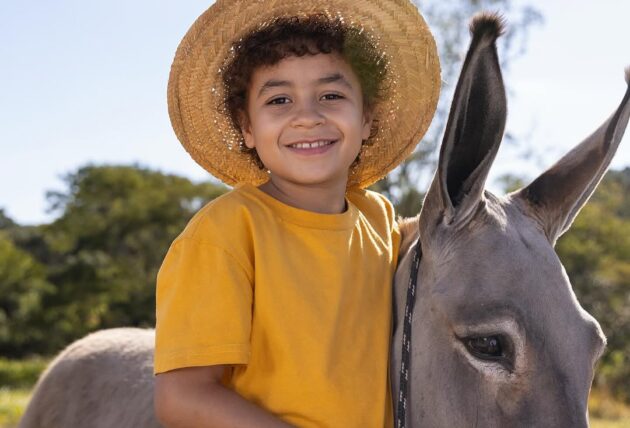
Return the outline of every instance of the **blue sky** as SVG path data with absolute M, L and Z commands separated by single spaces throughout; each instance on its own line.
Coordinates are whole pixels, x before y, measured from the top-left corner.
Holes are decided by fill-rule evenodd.
M 178 143 L 170 127 L 166 107 L 166 87 L 170 63 L 180 39 L 194 20 L 210 3 L 206 0 L 152 1 L 147 0 L 92 2 L 73 0 L 3 0 L 0 4 L 0 56 L 2 63 L 0 70 L 0 207 L 21 224 L 34 224 L 48 221 L 52 218 L 46 213 L 45 190 L 64 189 L 60 177 L 86 163 L 138 163 L 167 172 L 184 175 L 196 180 L 208 179 L 209 175 L 192 161 Z M 630 2 L 613 0 L 587 1 L 535 1 L 530 2 L 542 12 L 546 23 L 532 29 L 525 55 L 513 63 L 506 79 L 513 92 L 509 98 L 508 130 L 521 137 L 536 156 L 527 161 L 520 159 L 515 148 L 504 147 L 500 152 L 493 173 L 495 177 L 505 172 L 517 172 L 532 176 L 590 133 L 613 111 L 624 93 L 623 68 L 630 63 L 630 26 L 626 23 L 630 13 Z M 630 138 L 626 136 L 612 167 L 630 166 Z

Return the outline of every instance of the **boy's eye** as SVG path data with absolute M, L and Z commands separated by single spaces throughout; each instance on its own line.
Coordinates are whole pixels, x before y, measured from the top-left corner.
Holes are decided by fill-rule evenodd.
M 336 93 L 330 93 L 322 96 L 322 99 L 325 100 L 334 100 L 341 99 L 345 98 L 341 95 Z
M 273 99 L 267 102 L 267 104 L 272 105 L 279 105 L 286 104 L 291 101 L 286 97 L 276 97 L 278 98 L 273 98 Z

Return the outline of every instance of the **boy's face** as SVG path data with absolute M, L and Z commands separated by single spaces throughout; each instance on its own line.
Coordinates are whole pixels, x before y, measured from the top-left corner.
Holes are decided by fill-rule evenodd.
M 299 57 L 289 57 L 272 66 L 259 68 L 254 71 L 247 94 L 247 118 L 243 127 L 243 135 L 247 147 L 256 149 L 260 158 L 276 183 L 280 180 L 299 185 L 346 186 L 349 169 L 359 153 L 363 141 L 370 136 L 371 118 L 363 111 L 363 101 L 359 80 L 348 64 L 338 54 L 318 54 Z

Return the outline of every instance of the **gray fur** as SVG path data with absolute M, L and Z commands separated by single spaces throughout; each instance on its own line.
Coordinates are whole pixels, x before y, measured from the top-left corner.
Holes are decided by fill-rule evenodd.
M 423 248 L 413 332 L 410 391 L 409 427 L 587 427 L 586 405 L 595 363 L 601 354 L 606 340 L 597 322 L 581 308 L 552 246 L 558 235 L 564 231 L 595 188 L 609 164 L 630 116 L 628 92 L 616 113 L 600 129 L 527 188 L 501 198 L 484 191 L 484 183 L 502 137 L 506 111 L 504 91 L 494 42 L 503 29 L 498 17 L 487 15 L 473 26 L 473 40 L 459 80 L 440 155 L 439 166 L 419 217 L 404 221 L 400 262 L 395 281 L 395 327 L 392 354 L 393 397 L 397 397 L 403 312 L 411 259 L 410 245 L 419 238 Z M 51 364 L 36 386 L 20 428 L 60 427 L 158 427 L 153 410 L 153 330 L 115 329 L 92 334 L 67 347 Z M 513 366 L 484 362 L 471 355 L 461 341 L 465 336 L 505 334 L 514 345 L 516 357 Z
M 403 239 L 407 246 L 418 238 L 424 252 L 419 271 L 412 335 L 410 394 L 407 414 L 409 427 L 588 427 L 587 403 L 595 363 L 603 351 L 605 339 L 598 322 L 580 307 L 553 246 L 559 235 L 566 231 L 605 173 L 626 128 L 630 114 L 630 89 L 625 95 L 617 111 L 593 134 L 527 187 L 504 197 L 498 197 L 484 190 L 486 177 L 502 138 L 506 112 L 504 91 L 493 38 L 488 45 L 487 33 L 475 33 L 458 83 L 441 150 L 438 168 L 419 217 L 403 225 L 402 230 L 413 234 Z M 404 313 L 412 250 L 405 247 L 395 279 L 395 326 L 392 355 L 393 396 L 397 398 Z M 465 338 L 503 335 L 515 350 L 505 358 L 490 360 L 474 355 Z
M 54 359 L 36 384 L 32 398 L 18 428 L 145 428 L 160 427 L 153 410 L 153 363 L 154 331 L 134 328 L 117 328 L 93 333 L 71 344 Z

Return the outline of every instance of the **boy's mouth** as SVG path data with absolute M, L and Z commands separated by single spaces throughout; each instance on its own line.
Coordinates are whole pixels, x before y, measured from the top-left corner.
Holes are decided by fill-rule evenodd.
M 336 140 L 316 140 L 318 141 L 308 142 L 299 142 L 291 144 L 288 147 L 295 149 L 314 149 L 323 147 L 328 146 L 336 142 Z

